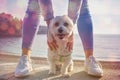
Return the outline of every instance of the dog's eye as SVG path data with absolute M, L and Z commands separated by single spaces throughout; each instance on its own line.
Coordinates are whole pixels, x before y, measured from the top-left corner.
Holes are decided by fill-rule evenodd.
M 59 23 L 57 21 L 54 25 L 57 27 L 58 25 L 59 27 Z
M 68 23 L 66 22 L 65 21 L 64 26 L 68 26 Z

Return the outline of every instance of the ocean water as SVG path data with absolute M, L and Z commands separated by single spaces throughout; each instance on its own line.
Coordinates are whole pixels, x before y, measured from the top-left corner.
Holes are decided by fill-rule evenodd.
M 94 55 L 98 60 L 105 61 L 120 61 L 120 35 L 94 35 Z M 9 37 L 5 38 L 0 38 L 0 52 L 8 52 L 9 54 L 20 55 L 21 55 L 21 48 L 22 38 L 20 37 Z M 45 34 L 41 35 L 37 35 L 34 41 L 32 51 L 32 56 L 41 57 L 47 57 L 47 47 L 48 49 L 47 42 L 47 38 Z M 80 39 L 78 34 L 75 34 L 74 37 L 74 46 L 73 53 L 72 55 L 73 59 L 78 60 L 84 60 L 85 58 L 83 49 L 81 41 L 81 39 Z

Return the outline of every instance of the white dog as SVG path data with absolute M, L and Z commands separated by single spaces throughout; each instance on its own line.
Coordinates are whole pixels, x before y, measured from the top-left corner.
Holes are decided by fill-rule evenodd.
M 49 26 L 48 33 L 48 37 L 47 37 L 49 42 L 55 40 L 57 45 L 58 45 L 58 49 L 56 50 L 50 50 L 52 49 L 48 48 L 48 59 L 50 66 L 49 74 L 56 74 L 56 65 L 62 64 L 61 65 L 61 71 L 62 75 L 66 77 L 67 76 L 69 76 L 68 72 L 72 71 L 73 69 L 73 62 L 71 56 L 72 50 L 70 51 L 65 47 L 67 47 L 67 43 L 71 41 L 73 41 L 73 27 L 74 25 L 72 21 L 68 16 L 64 15 L 65 16 L 58 16 L 51 20 L 51 22 Z

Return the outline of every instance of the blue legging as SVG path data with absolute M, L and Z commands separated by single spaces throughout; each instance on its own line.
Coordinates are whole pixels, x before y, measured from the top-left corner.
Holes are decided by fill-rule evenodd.
M 37 32 L 37 29 L 39 25 L 40 19 L 39 21 L 40 15 L 40 13 L 42 13 L 43 16 L 45 21 L 52 19 L 54 17 L 53 14 L 53 10 L 51 0 L 29 0 L 28 6 L 25 17 L 24 16 L 23 27 L 23 33 L 22 44 L 22 48 L 31 49 L 33 41 L 34 41 L 34 38 Z M 77 19 L 77 21 L 78 31 L 81 38 L 83 44 L 84 50 L 93 50 L 93 35 L 92 24 L 91 17 L 89 13 L 88 4 L 87 6 L 88 0 L 84 0 L 83 1 L 81 5 L 80 2 L 81 1 L 83 0 L 80 0 L 69 0 L 68 15 L 73 21 L 75 23 Z M 43 12 L 41 12 L 40 8 L 41 6 L 42 11 Z M 75 6 L 71 5 L 74 4 L 75 4 Z M 80 8 L 80 4 L 81 6 L 81 10 Z M 70 7 L 74 6 L 73 7 L 73 8 Z
M 51 0 L 29 0 L 27 8 L 26 14 L 23 21 L 23 30 L 22 37 L 23 35 L 22 42 L 22 48 L 30 49 L 30 51 L 34 40 L 37 33 L 38 27 L 39 27 L 40 19 L 40 15 L 41 13 L 40 8 L 41 6 L 43 10 L 42 15 L 43 15 L 45 20 L 48 21 L 46 20 L 51 20 L 53 17 L 53 10 Z
M 83 1 L 80 12 L 77 22 L 78 30 L 80 36 L 83 44 L 84 50 L 93 50 L 93 30 L 92 25 L 93 27 L 91 17 L 89 13 L 88 5 L 87 4 L 87 0 L 83 0 Z

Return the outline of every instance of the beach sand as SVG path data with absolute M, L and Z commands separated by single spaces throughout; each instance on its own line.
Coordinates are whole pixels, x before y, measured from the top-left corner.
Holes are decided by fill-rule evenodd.
M 15 78 L 14 75 L 14 71 L 18 61 L 19 61 L 19 56 L 6 54 L 2 53 L 0 53 L 0 80 L 120 80 L 120 62 L 102 62 L 102 61 L 100 62 L 102 65 L 104 72 L 104 73 L 103 77 L 97 77 L 91 76 L 87 74 L 84 72 L 84 68 L 83 66 L 84 62 L 79 60 L 74 60 L 74 69 L 71 73 L 70 71 L 71 77 L 67 78 L 60 77 L 62 76 L 58 74 L 56 75 L 48 75 L 48 72 L 49 66 L 46 58 L 34 57 L 32 57 L 33 65 L 33 69 L 34 69 L 32 73 L 28 76 L 23 78 Z

